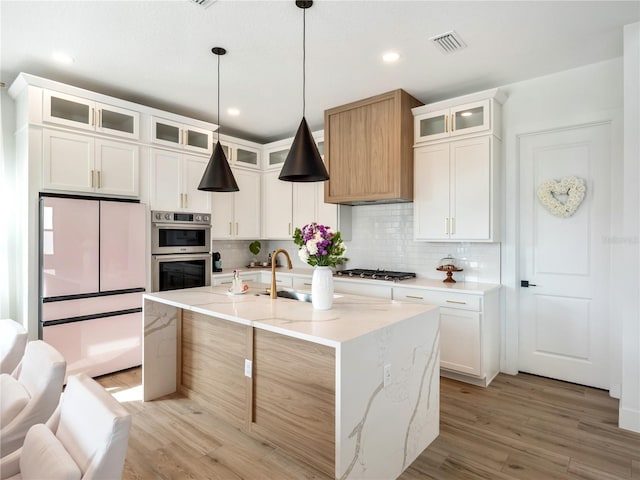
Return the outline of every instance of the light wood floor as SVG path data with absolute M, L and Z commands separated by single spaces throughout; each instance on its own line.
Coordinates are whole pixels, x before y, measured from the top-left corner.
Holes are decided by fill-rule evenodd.
M 402 480 L 423 479 L 590 479 L 597 480 L 620 479 L 640 479 L 640 435 L 617 428 L 618 401 L 609 397 L 607 392 L 524 374 L 513 376 L 500 374 L 487 389 L 441 378 L 441 434 L 402 475 Z M 208 413 L 207 408 L 177 394 L 147 404 L 140 401 L 141 370 L 138 368 L 102 377 L 97 380 L 123 403 L 134 417 L 123 479 L 274 479 L 323 479 L 327 477 L 271 446 L 251 439 L 235 428 Z

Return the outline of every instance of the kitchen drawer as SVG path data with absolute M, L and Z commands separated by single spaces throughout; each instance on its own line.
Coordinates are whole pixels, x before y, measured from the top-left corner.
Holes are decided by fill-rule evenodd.
M 393 300 L 408 301 L 416 303 L 422 303 L 435 305 L 443 307 L 475 311 L 481 311 L 482 307 L 481 296 L 465 294 L 457 292 L 448 292 L 400 287 L 393 287 Z
M 392 290 L 391 286 L 372 283 L 375 281 L 369 281 L 365 280 L 361 282 L 337 281 L 334 278 L 334 293 L 344 293 L 378 298 L 391 299 L 392 297 Z
M 229 274 L 220 275 L 212 275 L 212 286 L 225 285 L 232 285 L 233 275 Z M 259 281 L 259 275 L 257 272 L 251 273 L 240 272 L 240 276 L 243 281 L 247 283 L 255 283 Z
M 292 285 L 295 290 L 306 290 L 311 291 L 311 286 L 312 284 L 311 277 L 306 278 L 302 277 L 293 277 L 293 285 Z M 334 291 L 335 289 L 335 282 L 334 284 Z
M 278 273 L 280 272 L 276 271 L 276 288 L 292 288 L 293 284 L 293 277 L 289 275 Z M 271 271 L 264 271 L 260 273 L 261 277 L 261 282 L 270 285 L 271 283 Z

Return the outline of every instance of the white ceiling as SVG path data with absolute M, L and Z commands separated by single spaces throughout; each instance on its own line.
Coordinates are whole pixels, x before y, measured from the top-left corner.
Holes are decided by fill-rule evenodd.
M 162 1 L 0 1 L 1 38 L 0 77 L 8 86 L 21 71 L 215 123 L 216 115 L 217 59 L 209 50 L 218 45 L 229 51 L 221 60 L 221 132 L 266 142 L 294 135 L 302 114 L 302 12 L 293 1 L 262 1 L 218 0 L 206 9 L 188 0 Z M 307 12 L 307 118 L 312 130 L 323 128 L 323 110 L 401 87 L 425 103 L 506 84 L 616 57 L 622 56 L 622 25 L 640 21 L 640 1 L 468 1 L 339 1 L 317 0 Z M 444 55 L 428 41 L 430 37 L 454 29 L 469 47 L 453 54 Z M 50 60 L 53 51 L 64 51 L 76 60 L 66 67 Z M 383 64 L 380 54 L 392 48 L 402 55 L 396 64 Z M 226 109 L 233 106 L 242 112 L 237 118 L 227 115 Z

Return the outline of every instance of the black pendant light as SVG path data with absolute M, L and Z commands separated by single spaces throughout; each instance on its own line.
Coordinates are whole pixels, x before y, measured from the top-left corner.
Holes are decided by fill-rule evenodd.
M 303 112 L 302 119 L 296 134 L 292 145 L 279 176 L 280 180 L 295 182 L 317 182 L 329 180 L 329 176 L 307 123 L 305 118 L 306 96 L 306 9 L 313 5 L 313 1 L 308 0 L 304 1 L 299 0 L 295 2 L 297 7 L 303 9 Z
M 220 56 L 226 54 L 226 49 L 219 47 L 213 47 L 212 52 L 218 57 L 218 89 L 217 93 L 218 113 L 218 134 L 217 143 L 197 189 L 199 190 L 217 192 L 232 192 L 239 191 L 237 184 L 229 165 L 223 149 L 220 143 L 220 128 L 219 124 L 220 112 Z

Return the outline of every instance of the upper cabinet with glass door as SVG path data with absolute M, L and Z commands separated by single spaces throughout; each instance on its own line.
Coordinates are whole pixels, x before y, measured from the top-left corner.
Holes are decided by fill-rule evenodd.
M 134 139 L 139 139 L 140 134 L 139 130 L 140 116 L 139 112 L 105 104 L 84 98 L 44 89 L 43 108 L 43 121 L 75 128 L 94 131 L 99 133 Z
M 256 170 L 261 169 L 261 146 L 260 144 L 224 135 L 220 135 L 220 142 L 228 162 L 236 166 Z M 214 134 L 213 143 L 214 148 L 217 142 L 217 135 Z
M 488 91 L 422 106 L 412 109 L 414 116 L 414 143 L 419 144 L 453 137 L 478 134 L 492 134 L 499 138 L 501 137 L 501 105 L 506 98 L 502 93 L 496 89 Z
M 213 131 L 161 118 L 152 117 L 152 143 L 188 150 L 195 152 L 210 154 L 212 151 L 212 143 Z

